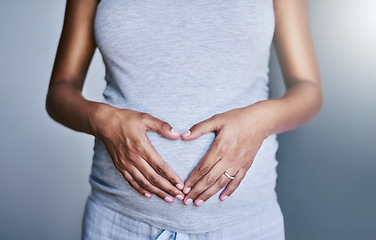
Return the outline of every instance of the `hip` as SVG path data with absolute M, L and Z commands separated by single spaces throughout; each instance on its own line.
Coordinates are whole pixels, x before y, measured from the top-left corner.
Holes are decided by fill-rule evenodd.
M 183 232 L 157 227 L 151 225 L 124 215 L 105 206 L 98 202 L 91 196 L 87 201 L 83 219 L 82 232 L 82 239 L 88 239 L 92 240 L 101 239 L 132 239 L 142 240 L 157 239 L 161 240 L 170 239 L 188 239 L 192 240 L 199 239 L 214 239 L 218 240 L 223 239 L 230 239 L 235 240 L 246 239 L 259 240 L 257 239 L 272 240 L 284 240 L 284 219 L 279 205 L 276 200 L 266 209 L 259 214 L 254 216 L 249 216 L 240 222 L 216 230 L 199 233 L 189 233 L 189 229 Z

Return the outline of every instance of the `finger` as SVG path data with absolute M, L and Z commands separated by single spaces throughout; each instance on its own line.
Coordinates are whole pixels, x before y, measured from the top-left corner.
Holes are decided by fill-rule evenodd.
M 146 130 L 150 130 L 154 131 L 158 133 L 162 136 L 169 139 L 174 140 L 179 139 L 181 135 L 180 134 L 177 130 L 173 129 L 171 125 L 166 122 L 159 119 L 149 114 L 144 113 L 143 117 L 143 121 L 146 127 Z
M 223 159 L 216 164 L 215 164 L 209 172 L 197 182 L 190 192 L 186 195 L 184 200 L 184 204 L 188 205 L 194 200 L 202 193 L 214 184 L 216 183 L 216 182 L 226 170 L 230 173 L 233 172 L 229 163 L 226 159 Z
M 220 129 L 222 125 L 222 121 L 221 116 L 217 114 L 201 122 L 194 125 L 188 130 L 181 135 L 182 140 L 193 140 L 205 134 L 210 132 L 219 130 Z
M 184 194 L 188 194 L 190 191 L 200 179 L 208 173 L 212 168 L 222 157 L 221 153 L 217 151 L 218 147 L 219 138 L 215 138 L 211 146 L 207 152 L 201 160 L 195 167 L 190 174 L 186 180 L 184 184 L 184 191 L 183 189 Z
M 178 176 L 175 172 L 162 158 L 158 153 L 150 142 L 151 141 L 147 140 L 144 147 L 144 151 L 140 153 L 142 158 L 146 160 L 151 167 L 153 168 L 156 173 L 162 176 L 166 179 L 174 186 L 180 190 L 183 190 L 184 184 L 183 180 Z
M 142 173 L 145 178 L 154 186 L 169 194 L 170 195 L 175 197 L 179 199 L 179 200 L 183 200 L 184 196 L 183 192 L 178 189 L 162 176 L 160 175 L 156 172 L 154 170 L 145 160 L 140 157 L 138 161 L 134 163 L 136 168 L 138 169 L 140 173 Z
M 150 183 L 138 169 L 134 167 L 132 167 L 129 171 L 129 172 L 141 188 L 142 188 L 156 195 L 167 202 L 172 203 L 174 202 L 174 197 L 165 192 L 157 187 L 156 187 Z
M 123 176 L 132 187 L 141 194 L 147 197 L 148 198 L 152 198 L 153 194 L 146 190 L 140 187 L 140 186 L 134 178 L 125 170 L 122 170 L 120 171 Z
M 216 182 L 210 187 L 199 195 L 194 202 L 195 205 L 198 206 L 202 205 L 205 202 L 211 197 L 226 186 L 231 180 L 231 179 L 222 174 Z
M 240 184 L 244 177 L 245 177 L 247 170 L 246 168 L 241 168 L 236 174 L 234 179 L 229 182 L 224 190 L 219 197 L 221 201 L 223 201 L 227 199 L 237 188 Z

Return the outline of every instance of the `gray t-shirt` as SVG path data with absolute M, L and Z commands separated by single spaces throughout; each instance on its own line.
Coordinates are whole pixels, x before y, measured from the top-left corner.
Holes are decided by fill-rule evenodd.
M 243 107 L 268 98 L 268 64 L 271 44 L 274 32 L 273 0 L 228 0 L 224 1 L 204 0 L 102 0 L 98 6 L 95 22 L 95 37 L 106 67 L 106 78 L 107 85 L 104 91 L 104 102 L 113 106 L 145 112 L 171 124 L 175 129 L 182 133 L 195 124 L 216 114 L 236 108 Z M 93 164 L 90 180 L 92 187 L 92 197 L 106 206 L 130 217 L 157 227 L 187 233 L 197 233 L 211 231 L 235 224 L 250 216 L 254 216 L 263 211 L 276 201 L 275 187 L 277 162 L 275 156 L 278 147 L 277 136 L 273 135 L 266 139 L 257 154 L 253 164 L 237 190 L 224 203 L 219 200 L 219 192 L 198 208 L 194 205 L 186 206 L 177 199 L 172 205 L 155 196 L 151 199 L 146 198 L 133 189 L 116 169 L 104 146 L 99 140 L 95 140 Z M 162 157 L 184 181 L 191 171 L 208 150 L 215 136 L 214 132 L 208 133 L 193 141 L 169 140 L 150 130 L 148 136 L 151 142 Z

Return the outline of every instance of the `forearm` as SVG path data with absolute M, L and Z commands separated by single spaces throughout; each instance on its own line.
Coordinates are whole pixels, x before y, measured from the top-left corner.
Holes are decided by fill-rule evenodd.
M 322 99 L 321 86 L 310 81 L 297 81 L 294 85 L 290 86 L 283 97 L 277 99 L 273 99 L 257 102 L 259 103 L 254 104 L 257 108 L 262 119 L 262 123 L 266 131 L 267 136 L 295 129 L 303 125 L 312 119 L 320 111 L 322 104 Z
M 53 119 L 67 127 L 77 131 L 86 133 L 96 136 L 96 128 L 95 123 L 93 119 L 100 109 L 105 108 L 110 106 L 103 103 L 95 102 L 87 100 L 82 96 L 80 89 L 75 86 L 71 83 L 67 81 L 63 81 L 50 87 L 47 95 L 46 102 L 46 109 L 49 114 Z

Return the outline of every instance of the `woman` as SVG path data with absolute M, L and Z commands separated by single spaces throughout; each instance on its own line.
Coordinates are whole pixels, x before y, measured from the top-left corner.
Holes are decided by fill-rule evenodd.
M 283 0 L 193 1 L 168 1 L 68 0 L 63 29 L 52 74 L 46 103 L 49 114 L 57 121 L 72 129 L 94 135 L 95 141 L 93 164 L 90 180 L 92 191 L 86 205 L 82 235 L 84 239 L 226 239 L 284 239 L 283 218 L 275 195 L 277 134 L 299 127 L 314 117 L 321 107 L 321 86 L 319 72 L 309 28 L 307 2 L 299 0 Z M 104 100 L 100 103 L 86 100 L 80 95 L 93 53 L 98 45 L 106 67 L 107 86 L 104 92 Z M 287 91 L 280 99 L 268 99 L 268 65 L 271 43 L 273 39 L 280 62 Z

